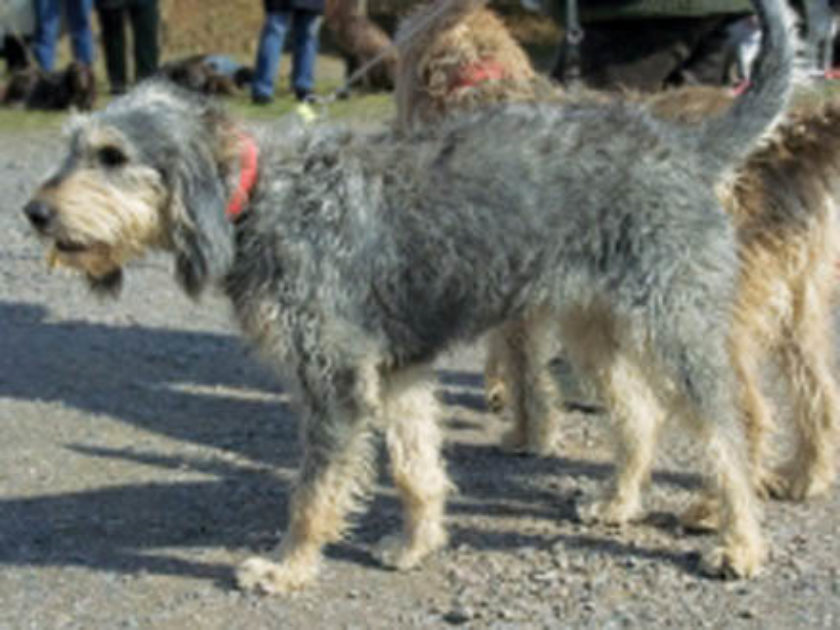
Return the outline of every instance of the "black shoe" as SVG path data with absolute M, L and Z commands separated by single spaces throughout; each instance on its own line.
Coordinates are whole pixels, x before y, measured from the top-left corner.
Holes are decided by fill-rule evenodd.
M 273 98 L 268 95 L 258 94 L 254 94 L 251 99 L 253 104 L 258 105 L 267 105 L 273 103 Z
M 296 97 L 299 102 L 304 103 L 310 103 L 315 101 L 315 96 L 311 91 L 307 90 L 295 90 Z

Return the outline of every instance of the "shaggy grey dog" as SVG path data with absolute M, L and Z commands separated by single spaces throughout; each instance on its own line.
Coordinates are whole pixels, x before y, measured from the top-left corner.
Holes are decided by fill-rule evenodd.
M 444 501 L 450 486 L 442 461 L 430 361 L 453 342 L 470 339 L 513 317 L 562 328 L 565 346 L 602 380 L 625 443 L 614 491 L 590 510 L 611 521 L 634 511 L 647 471 L 638 463 L 634 450 L 651 442 L 653 400 L 687 420 L 705 441 L 721 513 L 721 543 L 705 560 L 712 572 L 749 577 L 761 566 L 765 553 L 732 400 L 733 379 L 726 343 L 737 265 L 733 231 L 713 192 L 714 186 L 774 122 L 787 104 L 793 56 L 783 0 L 757 2 L 766 32 L 753 86 L 726 115 L 690 129 L 651 119 L 641 108 L 626 102 L 499 106 L 408 137 L 316 127 L 296 139 L 260 138 L 257 176 L 242 215 L 227 219 L 225 208 L 249 168 L 248 141 L 218 106 L 160 82 L 147 83 L 94 115 L 77 119 L 71 129 L 69 154 L 24 210 L 50 249 L 52 261 L 85 271 L 94 288 L 117 292 L 124 263 L 155 247 L 174 252 L 177 277 L 191 295 L 216 282 L 228 293 L 244 332 L 286 376 L 299 401 L 304 455 L 278 563 L 251 558 L 237 570 L 241 587 L 280 593 L 308 584 L 317 573 L 323 545 L 341 538 L 348 514 L 371 482 L 371 430 L 384 427 L 394 479 L 406 511 L 404 533 L 384 541 L 380 557 L 389 565 L 408 569 L 445 544 Z

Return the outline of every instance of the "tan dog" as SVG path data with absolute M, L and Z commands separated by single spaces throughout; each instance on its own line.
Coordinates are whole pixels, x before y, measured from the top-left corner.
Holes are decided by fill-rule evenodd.
M 756 489 L 764 495 L 800 501 L 829 490 L 836 476 L 835 453 L 840 396 L 832 370 L 834 339 L 831 316 L 837 276 L 838 244 L 835 182 L 840 181 L 840 100 L 799 107 L 768 141 L 752 154 L 720 196 L 737 227 L 743 261 L 731 345 L 732 356 L 741 385 L 738 402 L 745 426 Z M 795 445 L 791 459 L 777 470 L 770 470 L 772 450 L 767 439 L 773 425 L 771 405 L 760 389 L 760 370 L 771 357 L 779 363 L 793 405 Z M 695 123 L 726 110 L 736 97 L 722 89 L 697 87 L 668 91 L 649 98 L 648 105 L 657 116 Z M 507 392 L 522 389 L 511 383 L 519 374 L 511 357 L 518 357 L 527 334 L 516 321 L 502 334 L 492 337 L 487 388 L 488 399 L 500 407 L 510 404 Z M 545 422 L 529 424 L 527 416 L 514 413 L 516 425 L 509 437 L 510 446 L 541 455 L 556 450 L 556 415 L 545 415 Z M 708 519 L 705 508 L 689 517 L 696 522 Z M 545 387 L 531 386 L 528 391 L 545 396 Z
M 831 369 L 832 339 L 830 317 L 837 253 L 833 189 L 831 184 L 840 174 L 840 101 L 801 109 L 743 166 L 732 186 L 720 193 L 726 207 L 736 221 L 744 260 L 732 345 L 733 357 L 741 383 L 739 403 L 746 427 L 756 486 L 762 494 L 801 500 L 827 490 L 835 477 L 834 448 L 840 397 Z M 440 4 L 425 5 L 403 23 L 399 32 L 407 34 L 424 21 L 434 25 L 402 50 L 397 86 L 398 123 L 405 129 L 475 105 L 511 100 L 564 100 L 563 92 L 538 77 L 526 55 L 494 13 L 460 2 L 461 8 L 439 11 Z M 515 428 L 504 438 L 507 447 L 540 455 L 555 452 L 560 411 L 556 380 L 545 370 L 525 387 L 510 382 L 534 371 L 528 369 L 531 338 L 525 322 L 512 322 L 489 335 L 485 382 L 488 405 L 495 410 L 511 407 Z M 793 400 L 797 443 L 791 461 L 776 472 L 769 469 L 768 430 L 773 426 L 769 404 L 758 388 L 758 369 L 771 354 L 780 360 Z M 683 88 L 645 97 L 656 116 L 692 123 L 725 111 L 735 99 L 728 91 L 716 88 Z M 462 86 L 464 75 L 477 74 L 482 65 L 497 68 L 496 76 Z
M 398 127 L 409 130 L 415 123 L 435 121 L 450 112 L 488 103 L 518 100 L 533 100 L 541 96 L 547 97 L 553 90 L 550 83 L 536 73 L 527 54 L 516 41 L 498 15 L 477 2 L 434 3 L 423 4 L 401 23 L 396 39 L 400 42 L 399 65 L 396 92 Z
M 733 360 L 741 383 L 739 404 L 746 427 L 758 488 L 770 495 L 799 501 L 827 491 L 836 477 L 835 449 L 840 397 L 833 371 L 832 307 L 837 279 L 838 242 L 837 183 L 840 179 L 840 99 L 799 107 L 762 148 L 753 153 L 722 198 L 737 227 L 741 249 L 742 267 L 732 343 Z M 770 404 L 761 392 L 759 371 L 770 355 L 778 361 L 792 401 L 796 442 L 792 458 L 775 473 L 767 469 L 768 446 L 766 437 L 773 424 Z M 722 111 L 733 98 L 717 90 L 696 88 L 656 97 L 650 105 L 657 114 L 685 121 L 698 121 Z

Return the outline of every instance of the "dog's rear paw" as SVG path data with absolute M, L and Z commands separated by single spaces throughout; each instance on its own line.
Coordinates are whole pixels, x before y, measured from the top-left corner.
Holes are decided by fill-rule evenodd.
M 705 496 L 700 498 L 693 503 L 681 514 L 679 519 L 680 523 L 686 530 L 698 532 L 703 532 L 716 531 L 720 525 L 720 505 L 718 501 L 711 497 Z
M 830 469 L 819 471 L 813 467 L 790 465 L 781 469 L 771 476 L 776 483 L 767 487 L 767 493 L 773 498 L 778 500 L 803 501 L 825 494 L 831 489 L 836 476 L 834 470 Z
M 642 506 L 638 500 L 630 500 L 615 496 L 607 498 L 592 500 L 584 500 L 578 503 L 576 511 L 579 519 L 585 523 L 598 523 L 616 526 L 621 526 L 640 519 L 643 514 Z
M 235 575 L 236 584 L 241 590 L 255 592 L 266 595 L 283 594 L 302 589 L 314 581 L 318 571 L 317 563 L 293 563 L 289 562 L 275 563 L 259 557 L 253 557 L 246 560 L 237 567 Z
M 526 455 L 540 457 L 549 457 L 559 455 L 562 451 L 559 436 L 555 434 L 549 435 L 525 435 L 521 429 L 517 428 L 513 428 L 503 435 L 500 442 L 500 447 L 503 452 L 519 455 Z
M 402 571 L 409 570 L 417 567 L 425 558 L 446 546 L 448 539 L 446 532 L 441 528 L 435 528 L 435 531 L 430 531 L 421 536 L 416 536 L 410 539 L 403 534 L 395 534 L 383 538 L 378 545 L 375 554 L 383 566 Z

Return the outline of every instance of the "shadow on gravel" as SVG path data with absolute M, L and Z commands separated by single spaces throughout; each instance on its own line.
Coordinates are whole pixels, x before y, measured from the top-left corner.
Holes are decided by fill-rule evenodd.
M 80 439 L 66 447 L 85 457 L 118 460 L 173 471 L 174 482 L 117 485 L 80 492 L 0 500 L 0 563 L 27 565 L 79 565 L 126 574 L 143 572 L 198 577 L 230 586 L 231 568 L 226 565 L 201 561 L 201 549 L 248 549 L 263 552 L 275 545 L 287 519 L 288 482 L 269 471 L 280 468 L 289 474 L 297 460 L 297 430 L 294 418 L 272 376 L 257 364 L 236 336 L 125 326 L 107 326 L 83 321 L 51 322 L 45 309 L 27 304 L 0 301 L 0 397 L 56 403 L 121 421 L 184 443 L 219 449 L 191 456 L 179 445 L 171 455 L 137 445 L 122 450 L 85 444 L 85 426 L 79 426 Z M 449 513 L 500 517 L 518 516 L 555 521 L 573 521 L 576 496 L 540 489 L 533 483 L 536 477 L 569 475 L 605 479 L 610 466 L 561 458 L 524 458 L 504 455 L 495 447 L 456 442 L 447 448 L 448 466 L 460 492 L 450 502 Z M 328 555 L 362 565 L 376 565 L 364 547 L 400 526 L 400 507 L 392 492 L 377 492 L 348 542 L 331 548 Z M 482 410 L 480 374 L 448 371 L 441 374 L 450 412 L 460 406 Z M 491 534 L 455 524 L 455 544 L 466 541 L 481 550 L 552 544 L 557 534 L 531 541 L 512 533 Z M 596 547 L 604 554 L 663 558 L 685 567 L 684 556 L 628 546 L 607 537 L 568 535 L 562 539 L 567 546 Z M 690 475 L 658 473 L 657 481 L 690 488 L 697 482 Z M 225 452 L 247 457 L 255 466 L 230 461 Z M 209 476 L 196 482 L 195 474 Z
M 104 415 L 174 439 L 237 452 L 257 462 L 278 466 L 296 460 L 297 432 L 294 415 L 285 403 L 276 379 L 253 358 L 236 336 L 128 326 L 109 326 L 81 321 L 50 322 L 43 307 L 0 301 L 0 397 L 59 403 L 85 412 Z

